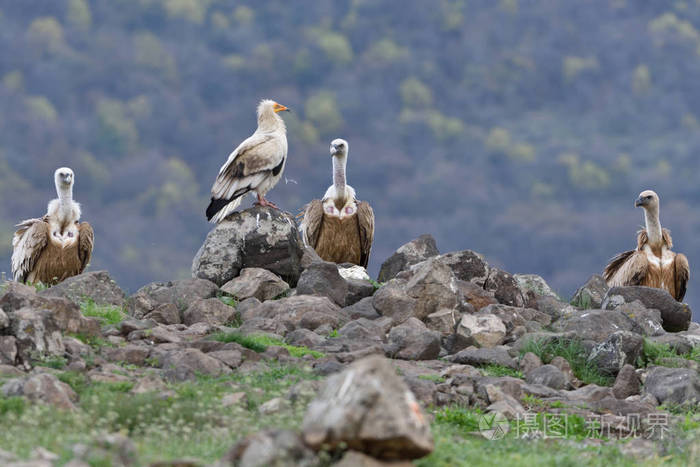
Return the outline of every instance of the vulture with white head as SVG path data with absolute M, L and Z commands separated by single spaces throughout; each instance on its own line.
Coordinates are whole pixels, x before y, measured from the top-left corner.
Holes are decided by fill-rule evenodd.
M 282 175 L 286 161 L 288 148 L 285 123 L 277 113 L 290 110 L 288 108 L 271 100 L 264 100 L 259 103 L 257 110 L 257 128 L 253 135 L 242 142 L 229 156 L 226 163 L 222 166 L 211 190 L 211 200 L 206 212 L 207 219 L 218 224 L 237 208 L 246 193 L 253 191 L 257 194 L 258 204 L 277 208 L 274 204 L 265 199 L 265 194 L 277 184 Z
M 328 188 L 322 200 L 316 199 L 307 204 L 301 226 L 302 233 L 305 244 L 311 246 L 323 260 L 338 263 L 352 263 L 367 268 L 374 235 L 374 213 L 368 202 L 357 201 L 355 190 L 346 183 L 346 166 L 349 147 L 347 141 L 335 138 L 330 147 L 333 169 L 333 185 Z
M 661 227 L 659 219 L 659 197 L 654 191 L 646 190 L 641 193 L 635 203 L 635 207 L 643 207 L 645 216 L 645 229 L 638 231 L 637 249 L 621 253 L 614 257 L 606 267 L 604 273 L 604 278 L 609 286 L 645 286 L 659 288 L 666 290 L 678 301 L 682 301 L 685 295 L 689 274 L 689 264 L 685 255 L 671 251 L 673 245 L 670 230 Z
M 79 223 L 81 212 L 80 205 L 73 200 L 74 173 L 70 168 L 62 167 L 55 171 L 54 178 L 58 199 L 51 200 L 48 205 L 47 214 L 41 218 L 26 220 L 17 225 L 18 229 L 13 236 L 12 271 L 14 279 L 21 282 L 34 283 L 55 284 L 69 277 L 82 273 L 90 261 L 94 242 L 93 228 L 86 222 Z

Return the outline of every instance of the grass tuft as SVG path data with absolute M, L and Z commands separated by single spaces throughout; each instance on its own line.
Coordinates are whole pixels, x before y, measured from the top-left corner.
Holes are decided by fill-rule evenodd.
M 231 332 L 220 332 L 213 335 L 213 339 L 222 342 L 234 342 L 259 353 L 264 352 L 270 346 L 277 346 L 287 349 L 290 355 L 299 358 L 306 355 L 310 355 L 315 358 L 320 358 L 326 355 L 321 352 L 315 351 L 303 346 L 295 346 L 287 344 L 278 339 L 262 335 L 245 335 L 236 331 Z
M 519 370 L 517 370 L 504 366 L 496 364 L 490 364 L 481 368 L 484 373 L 488 376 L 500 377 L 507 376 L 523 379 L 524 377 L 523 373 Z
M 84 316 L 97 318 L 101 323 L 103 325 L 115 325 L 121 323 L 127 316 L 123 309 L 119 307 L 111 305 L 97 305 L 92 299 L 88 298 L 80 304 L 81 311 Z

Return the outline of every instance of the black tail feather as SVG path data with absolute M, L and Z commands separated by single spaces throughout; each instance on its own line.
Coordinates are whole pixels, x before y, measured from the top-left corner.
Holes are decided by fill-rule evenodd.
M 210 204 L 207 208 L 206 212 L 207 220 L 211 220 L 219 211 L 223 209 L 226 205 L 232 201 L 232 199 L 219 199 L 211 198 Z

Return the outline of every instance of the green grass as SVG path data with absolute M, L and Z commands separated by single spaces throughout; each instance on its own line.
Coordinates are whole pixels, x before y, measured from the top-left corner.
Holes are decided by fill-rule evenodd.
M 438 375 L 432 374 L 425 374 L 423 375 L 418 375 L 418 379 L 426 380 L 428 381 L 432 381 L 438 384 L 443 383 L 447 380 L 443 377 Z
M 261 417 L 258 411 L 259 405 L 275 397 L 286 398 L 290 387 L 299 382 L 318 379 L 307 367 L 270 365 L 267 369 L 246 374 L 234 373 L 217 378 L 201 377 L 194 381 L 169 384 L 170 396 L 157 393 L 130 394 L 133 383 L 128 381 L 111 383 L 91 382 L 83 373 L 63 372 L 58 378 L 72 387 L 80 396 L 76 411 L 65 411 L 41 404 L 31 404 L 21 397 L 4 398 L 0 392 L 0 449 L 12 452 L 23 458 L 27 457 L 33 449 L 40 446 L 59 455 L 58 465 L 62 465 L 72 458 L 72 447 L 75 443 L 94 444 L 106 433 L 122 433 L 135 441 L 138 458 L 134 465 L 148 465 L 153 462 L 184 458 L 196 458 L 207 464 L 217 461 L 239 440 L 251 433 L 268 428 L 295 429 L 300 426 L 310 396 L 301 398 L 278 412 Z M 220 402 L 224 395 L 240 391 L 247 393 L 247 403 L 224 407 Z
M 227 305 L 232 307 L 236 307 L 238 304 L 238 302 L 235 297 L 230 296 L 226 295 L 219 295 L 217 298 L 223 303 Z
M 32 360 L 33 364 L 36 366 L 46 367 L 56 369 L 63 369 L 67 365 L 67 361 L 65 357 L 61 356 L 49 355 L 45 355 Z
M 481 368 L 485 375 L 490 376 L 498 377 L 509 376 L 521 379 L 525 378 L 520 370 L 516 370 L 508 367 L 496 364 L 490 364 Z
M 568 361 L 574 374 L 578 379 L 587 384 L 596 384 L 602 386 L 611 386 L 614 382 L 614 378 L 601 373 L 595 363 L 587 360 L 588 354 L 579 340 L 575 339 L 540 340 L 536 339 L 527 342 L 520 351 L 521 358 L 526 353 L 531 352 L 538 356 L 544 364 L 549 364 L 555 356 L 560 356 Z
M 383 282 L 378 282 L 378 281 L 371 278 L 370 277 L 369 281 L 373 286 L 375 291 L 385 285 L 385 283 Z
M 97 305 L 92 299 L 88 298 L 80 304 L 81 311 L 84 316 L 97 318 L 101 323 L 103 325 L 115 325 L 121 323 L 127 316 L 121 307 L 110 305 Z
M 299 358 L 306 355 L 310 355 L 315 358 L 320 358 L 326 355 L 321 352 L 315 351 L 303 346 L 295 346 L 287 344 L 278 339 L 262 335 L 245 335 L 236 331 L 231 332 L 220 332 L 213 335 L 213 339 L 222 342 L 234 342 L 259 353 L 264 352 L 270 346 L 277 346 L 287 349 L 290 355 Z
M 333 329 L 328 335 L 329 338 L 335 338 L 339 337 L 338 329 Z
M 645 339 L 643 345 L 643 349 L 642 354 L 637 362 L 638 366 L 649 366 L 653 365 L 674 366 L 672 361 L 680 358 L 692 361 L 700 364 L 700 346 L 693 347 L 690 352 L 683 354 L 678 353 L 668 344 L 658 343 Z
M 592 297 L 586 293 L 579 295 L 578 299 L 570 301 L 570 304 L 578 308 L 585 309 L 592 309 Z

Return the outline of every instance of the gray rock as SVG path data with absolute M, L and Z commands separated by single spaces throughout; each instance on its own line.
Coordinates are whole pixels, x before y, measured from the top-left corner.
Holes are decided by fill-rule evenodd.
M 513 276 L 509 273 L 496 268 L 491 267 L 489 273 L 488 279 L 484 285 L 484 289 L 488 291 L 493 291 L 494 296 L 499 303 L 517 307 L 524 307 L 525 303 L 525 299 L 522 294 L 519 285 Z
M 6 313 L 0 308 L 0 331 L 1 331 L 6 328 L 9 327 L 10 321 Z
M 558 368 L 566 377 L 567 387 L 578 387 L 583 384 L 575 376 L 571 367 L 570 363 L 564 358 L 560 356 L 555 356 L 550 362 L 550 364 Z
M 575 308 L 570 304 L 549 296 L 539 296 L 534 304 L 529 304 L 529 306 L 550 316 L 551 321 L 558 321 L 560 318 L 573 312 Z
M 526 375 L 533 370 L 542 366 L 543 364 L 540 358 L 535 354 L 531 352 L 527 352 L 519 361 L 519 367 L 522 373 Z
M 244 359 L 243 353 L 238 350 L 220 350 L 218 351 L 213 351 L 206 354 L 210 357 L 215 358 L 223 363 L 229 367 L 233 369 L 237 368 L 243 363 Z
M 236 309 L 224 303 L 216 298 L 208 298 L 194 301 L 183 314 L 183 323 L 190 326 L 196 323 L 204 322 L 213 325 L 226 325 L 232 322 L 236 315 Z
M 443 336 L 448 336 L 455 332 L 459 315 L 456 310 L 444 308 L 432 313 L 426 317 L 425 322 L 428 328 L 438 332 Z
M 230 368 L 220 360 L 203 353 L 199 350 L 192 348 L 179 351 L 168 352 L 162 360 L 161 365 L 164 371 L 163 376 L 170 381 L 177 381 L 194 380 L 198 374 L 203 375 L 218 376 L 232 372 Z
M 47 373 L 32 375 L 25 380 L 22 387 L 22 394 L 33 402 L 39 402 L 52 405 L 59 408 L 69 410 L 75 409 L 74 402 L 77 402 L 78 397 L 71 387 L 57 379 L 54 375 Z
M 660 404 L 668 403 L 680 405 L 689 404 L 697 404 L 700 400 L 700 379 L 697 372 L 689 369 L 679 368 L 653 367 L 648 373 L 644 382 L 643 394 L 650 394 L 654 396 Z
M 192 276 L 209 280 L 220 286 L 238 276 L 241 269 L 255 267 L 267 269 L 279 276 L 292 287 L 296 286 L 301 270 L 301 262 L 303 251 L 295 219 L 291 214 L 269 207 L 256 206 L 245 210 L 233 213 L 215 227 L 209 234 L 193 260 L 192 269 Z
M 326 339 L 322 336 L 310 330 L 301 328 L 293 331 L 285 335 L 285 342 L 290 345 L 307 347 L 312 349 L 317 347 L 324 343 Z
M 592 275 L 584 285 L 577 290 L 571 300 L 571 304 L 584 309 L 601 309 L 603 301 L 609 289 L 609 288 L 604 278 L 600 275 Z
M 641 301 L 636 300 L 630 303 L 624 303 L 616 307 L 615 310 L 623 313 L 639 325 L 642 330 L 644 335 L 649 336 L 657 336 L 664 335 L 667 333 L 663 328 L 663 322 L 660 311 L 653 309 L 649 309 L 644 306 Z
M 63 343 L 61 330 L 52 318 L 51 312 L 47 310 L 38 310 L 30 308 L 21 308 L 10 315 L 11 323 L 11 333 L 16 338 L 17 354 L 18 360 L 27 366 L 34 357 L 48 355 L 63 356 L 65 349 Z
M 387 462 L 379 460 L 356 451 L 347 451 L 343 456 L 338 463 L 334 464 L 334 467 L 412 467 L 413 463 L 406 461 L 389 461 Z
M 144 366 L 147 358 L 149 357 L 150 349 L 144 345 L 138 345 L 129 343 L 123 346 L 111 347 L 107 347 L 102 350 L 102 354 L 106 360 L 116 363 L 123 363 L 140 366 Z
M 630 396 L 639 394 L 640 386 L 640 380 L 637 374 L 634 366 L 630 364 L 626 364 L 619 372 L 616 379 L 612 390 L 614 396 L 618 399 L 625 399 Z
M 374 340 L 378 342 L 381 342 L 385 340 L 385 330 L 381 323 L 376 320 L 368 320 L 365 318 L 361 318 L 347 323 L 338 330 L 338 335 L 341 337 L 354 340 Z
M 438 256 L 436 259 L 450 268 L 458 280 L 471 282 L 483 289 L 489 276 L 490 267 L 481 255 L 470 250 L 463 250 L 465 251 L 452 252 Z
M 364 318 L 372 320 L 376 319 L 380 317 L 379 313 L 374 309 L 372 297 L 366 297 L 349 306 L 342 309 L 342 312 L 351 319 L 355 319 Z
M 198 300 L 215 297 L 219 289 L 215 284 L 207 280 L 201 279 L 185 279 L 169 282 L 154 282 L 143 287 L 128 299 L 128 313 L 139 320 L 163 304 L 174 304 L 180 312 L 184 312 L 191 304 Z
M 434 448 L 429 421 L 412 393 L 387 360 L 380 357 L 369 357 L 356 362 L 339 374 L 331 375 L 317 398 L 309 405 L 302 427 L 303 439 L 308 446 L 318 450 L 324 445 L 333 450 L 342 445 L 380 459 L 415 459 L 429 454 Z
M 180 311 L 177 306 L 171 303 L 159 304 L 152 312 L 146 314 L 145 319 L 150 319 L 161 324 L 180 324 L 181 322 Z
M 686 304 L 678 302 L 666 291 L 661 289 L 648 287 L 634 286 L 628 287 L 614 287 L 609 290 L 605 298 L 601 307 L 605 309 L 613 309 L 624 303 L 629 303 L 639 300 L 646 308 L 660 310 L 663 327 L 667 332 L 677 332 L 687 330 L 691 321 L 692 313 L 690 307 Z
M 552 327 L 555 331 L 570 332 L 575 333 L 580 339 L 587 340 L 591 340 L 599 343 L 604 341 L 613 333 L 620 330 L 629 331 L 638 334 L 642 334 L 643 330 L 639 325 L 622 312 L 613 310 L 609 311 L 601 310 L 578 310 L 570 316 L 562 319 L 554 323 Z
M 531 307 L 535 308 L 538 298 L 543 297 L 550 297 L 556 299 L 560 298 L 558 296 L 551 288 L 542 277 L 534 274 L 515 274 L 514 277 L 522 295 L 525 301 L 525 306 Z
M 242 323 L 241 332 L 256 331 L 270 332 L 284 337 L 289 332 L 300 328 L 315 330 L 323 325 L 329 325 L 331 329 L 337 329 L 347 322 L 348 320 L 339 307 L 326 297 L 299 295 L 278 300 L 268 301 L 241 313 Z
M 617 331 L 612 334 L 603 342 L 594 347 L 591 353 L 588 357 L 588 361 L 593 362 L 602 373 L 609 375 L 617 375 L 625 364 L 634 364 L 641 354 L 643 345 L 643 338 L 641 335 L 625 331 Z
M 366 280 L 350 279 L 346 279 L 348 290 L 345 299 L 346 306 L 349 306 L 373 295 L 375 291 L 375 286 L 370 282 Z
M 58 284 L 39 292 L 39 296 L 52 297 L 63 297 L 68 299 L 75 303 L 80 303 L 88 298 L 98 305 L 112 305 L 120 307 L 124 305 L 126 295 L 123 291 L 110 276 L 107 271 L 95 271 L 93 272 L 88 272 L 66 279 Z
M 521 308 L 500 304 L 496 304 L 487 306 L 478 311 L 477 315 L 495 315 L 502 321 L 508 334 L 512 333 L 516 327 L 521 326 L 525 327 L 530 322 L 535 322 L 543 326 L 548 326 L 551 322 L 551 317 L 546 313 L 530 308 Z
M 502 321 L 494 314 L 481 314 L 473 315 L 464 313 L 457 327 L 456 332 L 460 336 L 480 347 L 494 347 L 503 343 L 506 335 L 506 328 Z
M 322 261 L 324 262 L 316 262 L 312 264 L 302 272 L 297 285 L 297 295 L 314 295 L 327 297 L 341 307 L 345 306 L 345 299 L 348 292 L 348 285 L 346 280 L 342 278 L 335 263 Z
M 226 465 L 234 465 L 240 467 L 292 466 L 307 467 L 316 467 L 322 464 L 316 456 L 304 443 L 298 434 L 290 430 L 279 430 L 271 429 L 258 432 L 248 436 L 234 446 L 224 457 L 221 461 Z
M 240 275 L 229 281 L 221 287 L 222 291 L 231 295 L 240 300 L 244 300 L 251 297 L 254 297 L 261 301 L 273 299 L 279 296 L 289 290 L 289 285 L 278 276 L 266 269 L 258 268 L 245 268 L 240 271 Z
M 457 280 L 450 268 L 435 258 L 432 258 L 411 267 L 412 276 L 404 286 L 405 293 L 416 301 L 412 316 L 422 320 L 432 313 L 445 308 L 452 309 L 462 304 L 462 298 L 457 285 Z
M 664 334 L 662 335 L 649 337 L 647 340 L 656 344 L 666 345 L 680 355 L 686 354 L 691 352 L 693 348 L 693 344 L 685 337 L 678 334 Z
M 0 336 L 0 364 L 5 365 L 13 365 L 17 364 L 17 358 L 18 352 L 16 340 L 15 336 Z
M 429 330 L 421 321 L 416 318 L 410 318 L 402 324 L 392 328 L 388 336 L 388 344 L 386 348 L 386 355 L 395 358 L 409 360 L 430 360 L 435 359 L 439 356 L 440 350 L 440 334 L 434 331 Z
M 556 390 L 564 389 L 567 384 L 567 379 L 563 372 L 553 365 L 547 364 L 530 371 L 526 376 L 527 383 L 532 384 L 541 384 Z
M 390 317 L 395 324 L 399 324 L 414 316 L 417 305 L 417 300 L 407 295 L 403 287 L 406 282 L 398 279 L 393 279 L 375 292 L 372 298 L 372 304 L 374 308 L 380 315 Z
M 507 351 L 502 348 L 479 348 L 471 347 L 461 351 L 450 358 L 451 362 L 476 366 L 484 366 L 494 364 L 503 366 L 517 370 L 517 365 Z
M 403 245 L 389 258 L 382 264 L 380 270 L 378 278 L 379 282 L 386 282 L 393 278 L 400 272 L 407 269 L 411 266 L 439 254 L 434 238 L 427 233 L 408 243 Z

